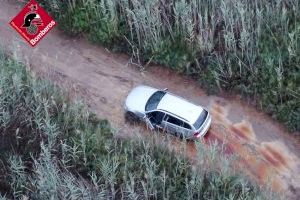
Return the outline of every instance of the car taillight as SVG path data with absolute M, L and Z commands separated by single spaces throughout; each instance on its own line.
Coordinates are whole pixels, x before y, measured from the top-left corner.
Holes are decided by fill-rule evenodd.
M 195 132 L 194 135 L 195 137 L 199 137 L 200 133 L 199 132 Z

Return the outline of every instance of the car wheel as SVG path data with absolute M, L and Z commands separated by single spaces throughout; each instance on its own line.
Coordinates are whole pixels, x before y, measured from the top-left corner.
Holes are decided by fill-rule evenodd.
M 184 135 L 181 133 L 177 133 L 177 138 L 178 136 L 181 140 L 184 139 Z
M 134 124 L 138 122 L 139 121 L 138 118 L 134 113 L 130 112 L 126 112 L 125 115 L 125 121 L 131 124 Z
M 176 138 L 177 137 L 181 139 L 181 140 L 185 139 L 185 137 L 183 133 L 177 132 L 175 134 Z

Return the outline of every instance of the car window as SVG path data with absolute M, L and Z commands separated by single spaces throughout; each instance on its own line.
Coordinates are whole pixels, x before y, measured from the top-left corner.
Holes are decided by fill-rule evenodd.
M 149 112 L 148 116 L 150 119 L 151 120 L 156 123 L 159 124 L 160 124 L 162 120 L 165 115 L 166 114 L 160 111 L 155 111 L 150 113 Z
M 206 110 L 203 110 L 200 115 L 199 117 L 194 124 L 194 126 L 196 129 L 196 130 L 200 128 L 205 121 L 207 117 L 208 113 Z
M 149 99 L 146 104 L 145 109 L 147 111 L 155 110 L 157 107 L 159 103 L 162 98 L 166 93 L 165 91 L 158 91 L 154 93 Z
M 183 122 L 180 120 L 172 116 L 168 115 L 165 115 L 168 117 L 165 117 L 165 120 L 170 123 L 178 126 L 181 126 Z
M 190 129 L 191 131 L 191 126 L 188 124 L 184 122 L 183 123 L 182 127 L 187 128 L 185 129 Z

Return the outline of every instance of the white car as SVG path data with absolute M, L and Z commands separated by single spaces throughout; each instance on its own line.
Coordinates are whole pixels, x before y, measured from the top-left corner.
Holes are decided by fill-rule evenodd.
M 124 106 L 125 112 L 125 116 L 127 120 L 141 120 L 147 123 L 148 127 L 152 130 L 156 128 L 162 129 L 181 137 L 188 139 L 197 139 L 204 136 L 210 128 L 211 122 L 211 117 L 208 111 L 201 106 L 196 105 L 182 98 L 168 92 L 167 89 L 161 90 L 146 86 L 141 85 L 134 88 L 128 95 Z

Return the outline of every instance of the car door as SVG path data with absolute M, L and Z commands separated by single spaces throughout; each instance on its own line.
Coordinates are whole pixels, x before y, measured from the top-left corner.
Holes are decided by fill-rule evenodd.
M 181 125 L 183 122 L 183 121 L 175 117 L 168 114 L 166 114 L 162 121 L 162 125 L 166 131 L 167 130 L 169 132 L 174 134 L 182 132 L 181 131 Z
M 146 114 L 148 119 L 149 119 L 153 126 L 157 127 L 158 128 L 162 128 L 162 125 L 161 124 L 163 119 L 165 115 L 165 113 L 161 111 L 152 111 L 154 112 L 150 112 Z
M 193 132 L 194 132 L 192 129 L 191 125 L 185 122 L 184 121 L 181 125 L 181 131 L 182 135 L 186 138 L 191 138 L 193 136 Z

